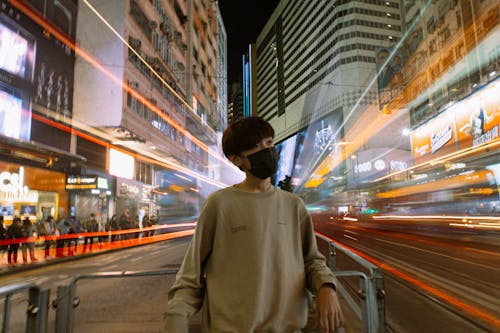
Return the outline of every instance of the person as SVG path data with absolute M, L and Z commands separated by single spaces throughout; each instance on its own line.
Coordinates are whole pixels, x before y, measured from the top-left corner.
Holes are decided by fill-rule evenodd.
M 35 228 L 33 224 L 28 216 L 26 216 L 22 223 L 23 237 L 26 239 L 22 242 L 21 249 L 23 261 L 24 263 L 28 263 L 28 252 L 31 262 L 37 262 L 38 260 L 35 255 L 35 247 L 34 236 Z
M 143 237 L 148 237 L 150 232 L 150 230 L 148 229 L 151 225 L 150 223 L 150 219 L 148 215 L 146 214 L 143 218 L 142 223 L 142 227 L 144 231 L 143 232 Z
M 70 223 L 65 216 L 61 216 L 57 222 L 56 225 L 56 229 L 55 233 L 56 237 L 56 257 L 63 257 L 65 256 L 64 249 L 67 246 L 69 251 L 69 248 L 68 243 L 69 245 L 68 235 L 70 232 Z M 68 255 L 70 254 L 68 250 Z
M 116 214 L 113 214 L 108 224 L 109 225 L 109 229 L 111 232 L 111 242 L 116 242 L 120 240 L 120 235 L 115 232 L 120 230 L 120 227 L 117 216 Z
M 6 239 L 7 237 L 7 231 L 4 224 L 4 219 L 3 215 L 0 215 L 0 254 L 3 258 L 3 254 L 6 253 L 7 253 L 8 247 Z
M 54 238 L 56 229 L 56 224 L 55 226 L 54 218 L 50 215 L 49 214 L 45 220 L 41 222 L 39 229 L 39 235 L 43 237 L 44 237 L 44 257 L 46 260 L 51 259 L 50 252 L 50 248 L 54 242 Z
M 245 172 L 245 178 L 242 182 L 215 192 L 208 196 L 200 213 L 194 234 L 174 283 L 168 293 L 167 308 L 163 332 L 171 333 L 188 332 L 188 318 L 202 309 L 202 332 L 298 332 L 307 325 L 309 291 L 316 294 L 316 319 L 323 332 L 334 333 L 343 323 L 343 317 L 336 291 L 336 278 L 326 264 L 325 258 L 318 250 L 313 226 L 302 199 L 292 193 L 275 188 L 271 183 L 271 177 L 277 170 L 277 154 L 273 143 L 274 131 L 270 124 L 258 117 L 247 117 L 233 123 L 223 132 L 222 145 L 224 154 L 233 164 Z
M 131 217 L 130 216 L 130 212 L 129 208 L 125 208 L 124 212 L 120 217 L 119 221 L 120 229 L 122 230 L 126 230 L 131 229 L 132 225 Z M 130 239 L 132 235 L 128 232 L 121 235 L 121 239 L 126 240 Z
M 21 224 L 21 220 L 17 215 L 13 220 L 12 224 L 8 227 L 7 232 L 7 239 L 11 240 L 9 245 L 8 252 L 8 265 L 16 265 L 18 258 L 18 251 L 20 244 L 18 239 L 23 238 L 23 230 Z
M 89 219 L 85 221 L 82 225 L 83 232 L 85 233 L 84 240 L 84 247 L 83 252 L 86 253 L 88 249 L 92 252 L 94 236 L 94 233 L 98 231 L 98 224 L 94 213 L 91 213 Z

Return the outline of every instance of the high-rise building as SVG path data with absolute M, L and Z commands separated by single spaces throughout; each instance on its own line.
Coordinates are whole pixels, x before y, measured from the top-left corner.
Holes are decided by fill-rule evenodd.
M 226 117 L 223 108 L 227 96 L 225 83 L 219 74 L 226 72 L 225 50 L 226 46 L 226 37 L 217 3 L 212 1 L 147 1 L 132 0 L 111 2 L 91 1 L 81 2 L 77 33 L 77 39 L 82 50 L 92 56 L 91 60 L 81 54 L 77 55 L 75 72 L 78 79 L 75 85 L 75 121 L 84 123 L 105 132 L 113 143 L 140 153 L 140 157 L 135 155 L 135 172 L 132 181 L 159 188 L 165 194 L 170 192 L 171 177 L 176 177 L 176 169 L 188 170 L 202 177 L 212 177 L 216 174 L 213 164 L 219 164 L 210 155 L 216 151 L 217 139 L 216 131 L 220 131 L 226 125 Z M 187 201 L 186 205 L 171 201 L 168 208 L 160 209 L 159 214 L 174 216 L 184 214 L 177 209 L 192 210 L 190 195 L 184 193 L 196 189 L 198 180 L 192 177 L 185 177 L 185 184 L 175 190 L 171 197 L 179 196 L 178 200 Z M 122 204 L 118 201 L 118 210 L 127 203 L 126 195 Z M 131 183 L 119 177 L 118 182 Z M 159 164 L 147 159 L 160 160 Z
M 257 94 L 257 113 L 272 124 L 276 131 L 276 141 L 281 141 L 297 135 L 305 153 L 295 161 L 294 185 L 303 187 L 316 186 L 325 182 L 351 184 L 355 182 L 355 167 L 359 160 L 351 159 L 340 161 L 340 156 L 345 150 L 341 142 L 352 136 L 351 129 L 365 112 L 379 112 L 379 90 L 376 73 L 378 69 L 377 56 L 389 55 L 402 37 L 403 29 L 401 22 L 402 10 L 399 1 L 362 0 L 358 1 L 339 0 L 335 1 L 308 1 L 282 0 L 257 38 L 255 58 Z M 336 170 L 327 179 L 325 174 L 311 176 L 325 155 L 333 154 L 338 157 L 329 157 Z M 370 155 L 375 154 L 374 150 L 393 144 L 382 140 L 372 140 L 364 143 L 363 148 Z M 409 150 L 409 146 L 401 150 Z

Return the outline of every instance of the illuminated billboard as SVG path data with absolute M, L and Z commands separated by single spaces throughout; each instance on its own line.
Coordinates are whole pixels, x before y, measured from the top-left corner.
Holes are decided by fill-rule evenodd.
M 112 148 L 109 151 L 109 173 L 112 175 L 128 179 L 133 179 L 135 170 L 135 160 L 133 156 L 127 154 Z
M 0 87 L 0 134 L 13 138 L 29 140 L 31 127 L 31 120 L 30 111 L 23 109 L 23 101 L 18 93 L 14 91 L 1 86 Z
M 28 61 L 28 53 L 29 49 L 28 40 L 22 37 L 22 36 L 8 28 L 3 24 L 0 23 L 0 68 L 10 73 L 23 78 L 25 77 L 26 69 Z
M 275 179 L 275 185 L 287 175 L 292 177 L 292 185 L 298 186 L 304 183 L 311 174 L 312 168 L 317 168 L 324 175 L 330 172 L 340 165 L 343 165 L 341 157 L 341 148 L 338 144 L 343 132 L 339 130 L 343 117 L 342 110 L 337 110 L 311 123 L 308 127 L 276 145 L 279 155 L 278 170 Z M 338 171 L 339 175 L 344 171 Z
M 437 116 L 412 131 L 411 136 L 411 141 L 413 157 L 416 164 L 424 162 L 456 152 L 459 150 L 469 149 L 479 145 L 494 141 L 499 138 L 500 117 L 500 82 L 498 79 L 482 89 L 463 100 L 453 105 Z
M 456 151 L 456 129 L 452 109 L 448 109 L 418 128 L 411 133 L 411 142 L 413 157 L 416 164 L 424 162 Z
M 500 116 L 500 82 L 497 80 L 467 99 L 457 104 L 454 108 L 458 137 L 459 148 L 464 149 L 476 146 L 497 139 L 499 134 Z

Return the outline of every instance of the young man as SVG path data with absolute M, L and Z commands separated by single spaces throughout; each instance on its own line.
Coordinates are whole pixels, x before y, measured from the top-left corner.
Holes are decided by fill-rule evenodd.
M 230 332 L 235 333 L 281 333 L 298 332 L 307 324 L 307 313 L 308 289 L 317 295 L 316 309 L 317 321 L 323 332 L 333 333 L 342 326 L 343 318 L 335 290 L 336 281 L 324 258 L 318 251 L 312 223 L 301 199 L 294 194 L 277 189 L 271 183 L 271 177 L 277 170 L 277 154 L 273 144 L 274 130 L 267 122 L 258 117 L 249 117 L 235 122 L 225 130 L 222 140 L 223 151 L 230 161 L 246 173 L 246 178 L 243 182 L 213 193 L 208 197 L 200 214 L 195 232 L 176 280 L 170 291 L 164 333 L 188 333 L 188 318 L 202 308 L 202 331 L 208 333 Z

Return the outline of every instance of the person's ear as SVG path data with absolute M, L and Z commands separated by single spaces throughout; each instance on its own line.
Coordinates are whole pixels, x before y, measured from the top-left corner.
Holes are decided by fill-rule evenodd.
M 237 166 L 241 165 L 242 161 L 240 156 L 235 154 L 234 155 L 230 155 L 228 158 L 233 164 Z

